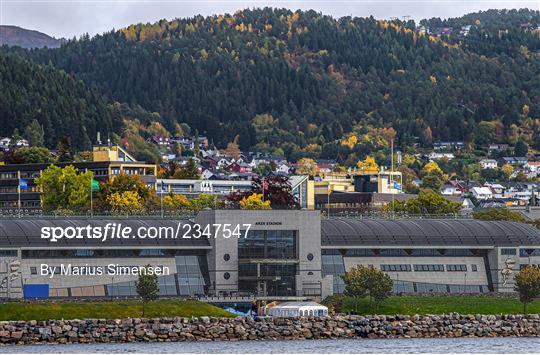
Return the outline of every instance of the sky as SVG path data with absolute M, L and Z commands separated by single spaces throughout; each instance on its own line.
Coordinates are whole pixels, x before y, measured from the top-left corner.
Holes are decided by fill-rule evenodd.
M 335 17 L 350 16 L 384 18 L 409 16 L 416 21 L 424 18 L 439 17 L 443 18 L 460 16 L 467 13 L 496 8 L 527 8 L 540 10 L 540 0 L 459 0 L 455 1 L 445 0 L 356 0 L 314 1 L 302 0 L 292 1 L 276 0 L 272 1 L 214 0 L 0 0 L 0 24 L 17 26 L 42 32 L 58 38 L 71 38 L 86 33 L 93 35 L 120 28 L 136 23 L 151 23 L 164 18 L 170 20 L 176 18 L 191 17 L 198 14 L 205 15 L 232 13 L 241 9 L 267 6 L 293 9 L 312 9 Z

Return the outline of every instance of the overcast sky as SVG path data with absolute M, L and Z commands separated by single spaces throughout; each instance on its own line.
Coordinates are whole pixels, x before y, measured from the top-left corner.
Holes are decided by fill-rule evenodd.
M 523 8 L 540 9 L 540 0 L 517 1 L 511 0 L 502 1 L 486 0 L 460 0 L 456 1 L 442 0 L 390 0 L 348 0 L 326 1 L 275 1 L 172 0 L 4 0 L 0 0 L 0 24 L 15 25 L 43 32 L 53 36 L 70 38 L 86 33 L 92 35 L 124 27 L 130 24 L 142 22 L 154 22 L 162 18 L 171 19 L 178 17 L 190 17 L 197 14 L 208 15 L 234 12 L 239 9 L 268 6 L 295 9 L 312 9 L 337 17 L 349 15 L 365 17 L 372 15 L 376 18 L 402 17 L 408 15 L 416 20 L 432 17 L 456 17 L 467 13 L 494 8 Z

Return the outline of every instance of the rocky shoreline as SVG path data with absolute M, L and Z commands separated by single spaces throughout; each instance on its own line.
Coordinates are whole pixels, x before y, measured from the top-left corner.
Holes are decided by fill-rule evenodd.
M 0 321 L 0 344 L 40 344 L 144 342 L 203 341 L 216 341 L 312 339 L 361 338 L 376 338 L 505 337 L 540 336 L 540 314 L 533 314 L 526 317 L 518 315 L 468 315 L 450 314 L 446 315 L 406 316 L 401 315 L 389 316 L 337 316 L 318 318 L 311 317 L 289 318 L 214 318 L 210 317 L 188 318 L 158 318 L 152 319 L 136 318 L 109 320 L 91 319 L 87 320 L 35 321 Z

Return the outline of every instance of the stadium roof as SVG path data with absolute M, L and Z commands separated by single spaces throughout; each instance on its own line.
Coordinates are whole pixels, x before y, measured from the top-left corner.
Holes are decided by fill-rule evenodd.
M 456 220 L 357 220 L 336 219 L 321 221 L 321 238 L 323 247 L 351 247 L 374 246 L 395 247 L 402 246 L 408 247 L 419 246 L 446 247 L 451 246 L 463 247 L 514 246 L 540 246 L 540 230 L 528 225 L 521 223 L 502 221 Z
M 211 247 L 207 238 L 181 238 L 187 229 L 182 226 L 186 224 L 192 224 L 187 220 L 157 219 L 86 219 L 82 218 L 56 219 L 14 219 L 0 220 L 0 248 L 44 248 L 89 247 L 154 247 L 158 248 L 165 247 L 191 248 L 195 247 L 200 248 Z M 80 239 L 60 239 L 55 242 L 41 238 L 41 228 L 46 227 L 79 227 L 84 228 L 89 225 L 93 227 L 104 227 L 109 223 L 114 223 L 123 227 L 131 227 L 133 236 L 140 227 L 172 227 L 174 231 L 180 225 L 179 238 L 168 238 L 132 238 L 126 239 L 120 238 L 108 239 L 104 242 L 99 239 L 84 238 Z

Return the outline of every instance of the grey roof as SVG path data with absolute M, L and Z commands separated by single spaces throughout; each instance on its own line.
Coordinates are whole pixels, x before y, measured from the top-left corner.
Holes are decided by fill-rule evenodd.
M 472 247 L 491 246 L 540 246 L 540 230 L 528 225 L 521 223 L 502 221 L 454 220 L 358 220 L 333 219 L 321 221 L 321 232 L 322 246 L 360 247 L 365 246 L 442 246 Z
M 79 247 L 168 247 L 188 248 L 197 247 L 206 247 L 210 245 L 207 238 L 181 238 L 187 229 L 181 228 L 185 224 L 191 224 L 190 220 L 154 219 L 86 219 L 82 218 L 56 219 L 14 219 L 0 219 L 0 248 L 41 248 L 48 247 L 52 248 Z M 85 227 L 89 225 L 93 227 L 103 227 L 108 223 L 113 223 L 132 228 L 133 235 L 139 227 L 171 227 L 175 230 L 180 223 L 180 235 L 177 239 L 153 238 L 134 238 L 124 239 L 120 238 L 108 239 L 104 242 L 99 239 L 84 238 L 80 239 L 60 239 L 55 242 L 41 238 L 41 227 Z

